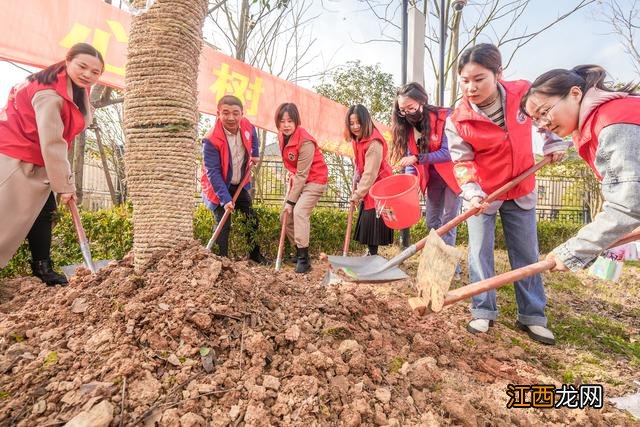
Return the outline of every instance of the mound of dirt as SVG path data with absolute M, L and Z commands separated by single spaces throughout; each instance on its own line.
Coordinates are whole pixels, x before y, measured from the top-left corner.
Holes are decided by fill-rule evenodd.
M 300 276 L 287 269 L 276 274 L 269 268 L 218 258 L 193 241 L 173 251 L 156 254 L 142 275 L 134 274 L 130 257 L 95 274 L 76 277 L 67 288 L 47 288 L 34 278 L 7 280 L 0 287 L 0 425 L 59 425 L 67 422 L 74 426 L 159 425 L 163 426 L 292 425 L 536 425 L 552 423 L 578 425 L 626 425 L 630 419 L 608 404 L 603 410 L 533 409 L 507 409 L 507 384 L 557 384 L 527 363 L 527 353 L 520 347 L 505 349 L 461 332 L 461 327 L 448 314 L 419 318 L 413 316 L 406 305 L 409 283 L 397 284 L 383 288 L 368 285 L 324 287 L 319 282 L 326 265 L 317 262 L 313 274 Z M 451 307 L 449 313 L 461 312 L 462 307 Z

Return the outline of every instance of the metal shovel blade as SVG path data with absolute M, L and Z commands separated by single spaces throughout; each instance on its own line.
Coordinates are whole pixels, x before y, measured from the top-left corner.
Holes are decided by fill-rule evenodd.
M 75 264 L 66 266 L 62 266 L 61 268 L 66 278 L 70 279 L 75 276 L 76 272 L 79 267 L 88 268 L 84 262 L 80 264 Z M 98 260 L 93 262 L 94 266 L 97 271 L 103 268 L 109 264 L 113 260 Z
M 369 256 L 353 257 L 345 256 L 329 256 L 328 259 L 332 270 L 337 271 L 339 270 L 349 277 L 348 281 L 353 282 L 365 282 L 369 283 L 378 282 L 390 282 L 400 280 L 407 279 L 408 275 L 400 269 L 396 267 L 389 268 L 382 271 L 378 271 L 389 262 L 382 256 Z M 373 274 L 368 273 L 373 271 Z

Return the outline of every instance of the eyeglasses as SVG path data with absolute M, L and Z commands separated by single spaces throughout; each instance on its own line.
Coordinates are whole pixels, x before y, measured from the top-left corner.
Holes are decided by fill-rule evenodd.
M 418 111 L 420 107 L 419 105 L 409 109 L 401 109 L 399 108 L 398 112 L 400 116 L 404 117 L 405 116 L 408 114 L 412 114 Z
M 532 122 L 538 127 L 543 127 L 547 125 L 552 122 L 550 121 L 549 115 L 551 112 L 565 97 L 563 96 L 551 106 L 549 107 L 536 118 L 532 118 Z

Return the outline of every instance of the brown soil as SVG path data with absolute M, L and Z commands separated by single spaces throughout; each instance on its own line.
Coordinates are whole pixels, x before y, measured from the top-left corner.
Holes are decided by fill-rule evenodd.
M 497 425 L 632 425 L 629 416 L 606 403 L 603 410 L 535 409 L 506 409 L 508 384 L 561 384 L 533 360 L 548 350 L 534 343 L 536 353 L 506 343 L 500 336 L 516 335 L 525 340 L 524 335 L 498 324 L 496 334 L 476 338 L 463 330 L 468 316 L 463 303 L 447 309 L 440 314 L 419 318 L 411 314 L 405 301 L 413 292 L 410 282 L 385 285 L 346 285 L 326 288 L 321 285 L 327 261 L 315 261 L 314 270 L 307 276 L 296 275 L 289 267 L 276 275 L 270 268 L 243 262 L 222 261 L 194 242 L 154 258 L 142 276 L 134 275 L 130 257 L 95 274 L 76 277 L 67 288 L 47 288 L 34 278 L 5 280 L 0 286 L 0 425 L 61 425 L 75 417 L 76 425 L 224 426 L 229 425 Z

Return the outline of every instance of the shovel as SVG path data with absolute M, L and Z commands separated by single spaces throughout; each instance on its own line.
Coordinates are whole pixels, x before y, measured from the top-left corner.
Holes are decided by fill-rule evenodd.
M 284 244 L 286 233 L 286 228 L 288 216 L 288 212 L 285 210 L 283 213 L 281 231 L 279 241 L 277 256 L 275 266 L 275 272 L 277 272 L 281 269 Z
M 81 266 L 89 269 L 91 273 L 95 273 L 100 269 L 109 264 L 110 260 L 102 260 L 94 262 L 91 255 L 89 243 L 84 229 L 82 225 L 81 220 L 75 200 L 71 199 L 67 204 L 71 214 L 78 238 L 81 251 L 84 260 L 84 264 L 75 264 L 61 267 L 62 270 L 65 276 L 69 279 L 75 275 L 77 268 Z
M 342 259 L 348 259 L 348 254 L 351 235 L 353 215 L 355 207 L 355 202 L 350 202 L 348 213 L 347 223 L 344 241 Z M 342 282 L 341 278 L 329 268 L 322 282 L 324 285 L 337 284 Z M 356 185 L 354 185 L 353 191 L 355 191 Z
M 223 225 L 225 224 L 231 214 L 232 210 L 225 210 L 223 216 L 216 226 L 215 230 L 211 237 L 206 246 L 208 250 L 211 250 L 213 245 L 219 236 L 222 230 Z M 251 172 L 254 165 L 250 160 L 247 169 L 243 177 L 234 194 L 232 201 L 234 205 L 240 193 L 249 180 L 251 176 Z
M 429 236 L 427 236 L 404 250 L 399 254 L 388 261 L 382 257 L 329 257 L 329 261 L 332 267 L 339 269 L 347 275 L 350 282 L 375 282 L 399 280 L 409 277 L 397 267 L 401 263 L 423 249 Z M 547 156 L 543 159 L 509 182 L 503 185 L 482 201 L 490 204 L 500 196 L 516 186 L 532 174 L 540 169 L 551 161 L 551 157 Z M 435 234 L 440 237 L 479 211 L 479 208 L 473 208 L 459 215 L 436 230 Z
M 555 262 L 547 260 L 543 260 L 475 283 L 449 291 L 448 289 L 442 290 L 436 294 L 425 295 L 421 298 L 418 297 L 409 299 L 409 304 L 413 311 L 420 315 L 424 314 L 429 306 L 431 312 L 438 312 L 442 310 L 443 306 L 449 305 L 492 289 L 495 289 L 529 276 L 547 271 L 555 267 Z M 630 233 L 624 236 L 608 247 L 611 248 L 640 239 L 640 226 Z
M 351 235 L 352 225 L 353 215 L 355 207 L 355 203 L 352 201 L 349 206 L 347 222 L 346 230 L 343 248 L 343 256 L 345 257 L 348 255 L 350 239 L 351 238 L 350 233 Z

